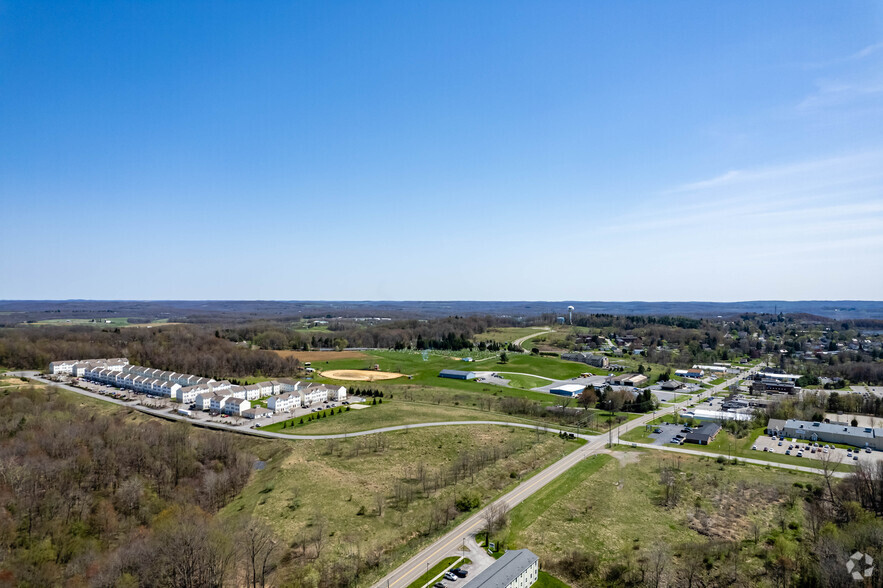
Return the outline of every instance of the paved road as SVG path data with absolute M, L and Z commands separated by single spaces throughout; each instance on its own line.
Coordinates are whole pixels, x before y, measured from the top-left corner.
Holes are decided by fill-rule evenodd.
M 510 426 L 534 429 L 534 425 L 496 421 L 457 421 L 395 426 L 352 433 L 317 435 L 289 435 L 192 420 L 182 416 L 113 399 L 78 388 L 49 381 L 38 376 L 37 372 L 13 372 L 9 375 L 29 378 L 50 385 L 54 385 L 90 397 L 128 407 L 162 418 L 187 421 L 205 427 L 271 438 L 312 440 L 343 438 L 424 427 L 480 424 Z M 488 506 L 471 516 L 376 583 L 376 587 L 402 588 L 414 581 L 430 566 L 434 564 L 482 529 L 484 524 L 483 518 Z M 497 500 L 508 508 L 513 508 L 582 460 L 602 450 L 610 435 L 591 436 L 580 435 L 587 443 L 554 463 Z M 612 436 L 618 437 L 662 415 L 676 412 L 699 399 L 710 397 L 735 382 L 756 371 L 757 366 L 723 383 L 691 396 L 686 400 L 663 410 L 641 416 L 614 429 Z M 743 462 L 817 474 L 822 473 L 819 469 L 747 458 L 740 458 Z M 716 458 L 718 454 L 673 447 L 662 447 L 646 444 L 633 444 L 640 447 Z M 836 477 L 843 477 L 848 474 L 837 472 Z
M 483 528 L 485 511 L 492 505 L 488 505 L 470 517 L 414 556 L 375 584 L 375 588 L 405 588 L 438 561 L 450 554 L 452 550 Z M 493 503 L 502 503 L 508 508 L 513 508 L 585 458 L 597 453 L 604 448 L 608 435 L 589 437 L 586 444 L 554 463 L 517 487 Z M 612 432 L 617 437 L 631 430 L 642 426 L 659 416 L 679 410 L 701 398 L 706 398 L 724 389 L 731 384 L 747 376 L 759 368 L 755 367 L 721 384 L 694 395 L 687 400 L 661 411 L 639 417 L 622 425 Z M 758 462 L 762 465 L 779 465 L 768 462 Z M 646 446 L 654 449 L 658 447 Z
M 476 372 L 476 375 L 483 377 L 487 377 L 491 374 L 500 374 L 519 375 L 531 377 L 540 379 L 545 380 L 551 382 L 555 382 L 562 381 L 534 374 L 522 373 L 518 372 L 496 371 L 482 371 L 480 372 Z
M 434 422 L 392 426 L 373 429 L 364 431 L 332 434 L 300 435 L 294 435 L 249 428 L 249 425 L 236 426 L 193 419 L 164 410 L 153 409 L 130 402 L 119 400 L 65 384 L 54 382 L 39 376 L 37 372 L 30 371 L 26 372 L 9 372 L 9 375 L 28 378 L 46 384 L 62 388 L 85 396 L 137 410 L 144 413 L 166 419 L 187 422 L 195 425 L 218 430 L 224 430 L 261 437 L 291 440 L 311 440 L 342 439 L 373 434 L 429 427 L 467 425 L 497 425 L 532 429 L 536 429 L 538 425 L 512 422 L 487 420 Z M 541 429 L 556 431 L 555 427 L 546 427 L 539 425 Z M 589 435 L 577 435 L 581 438 L 590 439 Z
M 544 334 L 553 332 L 553 329 L 545 328 L 546 329 L 528 335 L 517 339 L 512 343 L 515 345 L 523 348 L 523 343 L 528 340 L 534 337 Z

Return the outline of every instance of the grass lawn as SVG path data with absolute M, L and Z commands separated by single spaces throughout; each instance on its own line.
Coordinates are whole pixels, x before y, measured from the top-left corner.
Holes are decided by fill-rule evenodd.
M 547 385 L 551 383 L 547 380 L 541 379 L 536 377 L 520 375 L 521 374 L 509 374 L 501 373 L 501 377 L 509 380 L 509 385 L 513 387 L 524 389 L 530 389 Z
M 548 484 L 510 512 L 510 541 L 517 546 L 522 546 L 521 534 L 553 505 L 576 488 L 584 478 L 596 472 L 613 459 L 610 455 L 598 454 L 585 459 L 562 474 L 552 482 Z
M 540 570 L 538 573 L 538 578 L 531 588 L 570 588 L 570 586 L 547 572 Z

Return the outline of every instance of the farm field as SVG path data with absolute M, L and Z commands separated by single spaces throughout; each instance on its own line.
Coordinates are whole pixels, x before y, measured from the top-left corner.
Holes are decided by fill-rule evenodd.
M 778 536 L 793 542 L 804 524 L 802 501 L 789 498 L 805 492 L 804 485 L 819 485 L 822 477 L 744 465 L 722 465 L 711 459 L 683 456 L 677 461 L 670 457 L 642 451 L 627 450 L 588 459 L 518 506 L 510 514 L 510 527 L 501 535 L 509 548 L 528 547 L 540 556 L 542 567 L 576 586 L 591 586 L 619 565 L 635 566 L 661 552 L 670 567 L 691 565 L 690 556 L 704 553 L 703 545 L 725 544 L 740 545 L 742 573 L 747 574 L 765 569 L 753 539 L 776 541 Z M 679 482 L 677 499 L 667 503 L 660 483 L 662 467 L 673 468 Z M 573 553 L 595 554 L 594 569 L 569 565 Z M 700 574 L 714 574 L 715 557 L 711 562 Z
M 303 351 L 281 350 L 272 351 L 283 357 L 293 357 L 302 362 L 324 362 L 332 360 L 342 360 L 363 359 L 367 357 L 366 353 L 359 351 Z
M 148 322 L 138 323 L 130 323 L 127 317 L 115 317 L 108 319 L 48 319 L 24 324 L 34 326 L 48 325 L 63 326 L 88 326 L 106 328 L 139 327 L 144 328 L 149 326 L 170 325 L 181 324 L 179 323 L 171 323 L 166 319 L 161 319 Z
M 289 565 L 278 578 L 280 584 L 296 584 L 307 578 L 347 577 L 352 584 L 366 585 L 406 558 L 443 531 L 443 522 L 467 516 L 455 507 L 458 497 L 474 496 L 481 505 L 514 486 L 523 478 L 579 446 L 576 442 L 563 441 L 555 434 L 501 427 L 489 428 L 464 426 L 439 429 L 419 429 L 337 441 L 273 441 L 257 448 L 256 455 L 267 462 L 264 470 L 256 471 L 246 489 L 221 511 L 221 516 L 232 517 L 248 512 L 266 521 L 292 552 Z M 471 456 L 470 474 L 459 466 Z

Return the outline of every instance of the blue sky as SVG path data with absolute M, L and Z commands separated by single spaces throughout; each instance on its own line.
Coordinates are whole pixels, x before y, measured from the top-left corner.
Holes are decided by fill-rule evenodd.
M 880 299 L 883 292 L 883 5 L 878 2 L 11 2 L 0 0 L 0 271 L 0 299 L 340 299 L 641 300 Z

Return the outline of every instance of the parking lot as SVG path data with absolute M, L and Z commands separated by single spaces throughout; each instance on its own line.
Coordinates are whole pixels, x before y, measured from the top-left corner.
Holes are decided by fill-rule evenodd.
M 190 414 L 187 418 L 195 421 L 210 422 L 216 422 L 236 426 L 264 426 L 277 422 L 301 417 L 330 408 L 339 408 L 363 401 L 361 397 L 352 397 L 343 402 L 318 403 L 312 406 L 276 413 L 271 417 L 252 420 L 241 417 L 209 413 L 175 402 L 168 398 L 158 397 L 88 381 L 80 378 L 74 383 L 71 378 L 59 377 L 54 380 L 79 387 L 94 393 L 160 410 L 178 411 L 180 409 L 190 410 Z
M 859 463 L 874 463 L 883 461 L 883 451 L 872 451 L 868 453 L 865 449 L 851 448 L 836 448 L 829 444 L 826 451 L 825 442 L 812 443 L 808 441 L 794 440 L 790 438 L 783 440 L 765 435 L 760 435 L 751 448 L 759 454 L 755 458 L 762 459 L 765 452 L 804 458 L 808 460 L 820 460 L 829 455 L 836 462 L 855 465 Z M 685 425 L 661 424 L 653 428 L 661 432 L 649 434 L 653 445 L 663 446 L 667 445 L 672 446 L 683 444 L 683 437 L 685 434 Z M 680 443 L 672 441 L 680 434 Z
M 829 457 L 835 462 L 854 465 L 864 462 L 878 463 L 883 459 L 883 452 L 877 451 L 867 452 L 863 449 L 853 448 L 836 448 L 822 441 L 814 442 L 790 438 L 783 440 L 765 435 L 760 435 L 753 446 L 758 453 L 762 454 L 768 452 L 791 455 L 811 460 L 818 460 Z
M 651 431 L 659 430 L 659 433 L 652 432 L 649 434 L 653 445 L 677 445 L 683 443 L 683 436 L 686 435 L 684 425 L 665 424 L 661 424 L 652 428 Z M 674 443 L 673 440 L 677 435 L 681 436 L 681 443 Z

